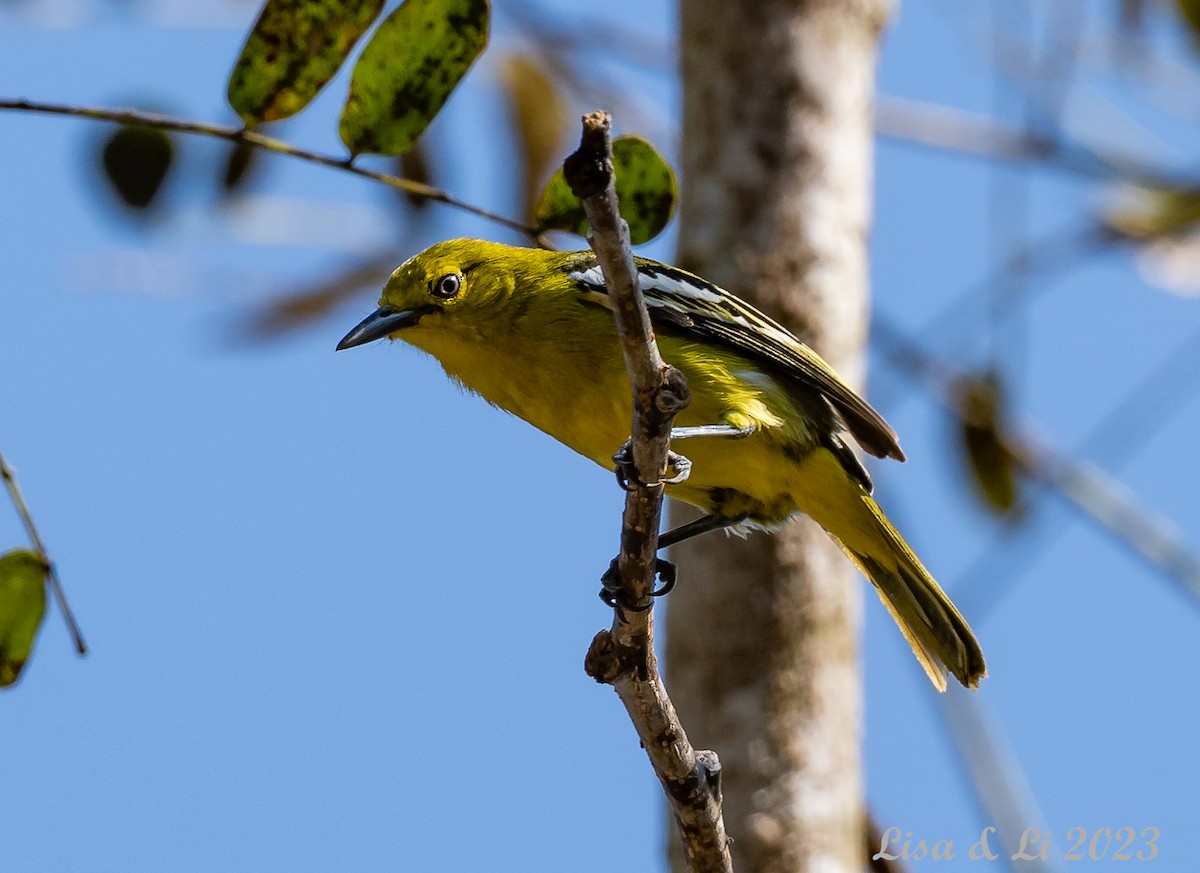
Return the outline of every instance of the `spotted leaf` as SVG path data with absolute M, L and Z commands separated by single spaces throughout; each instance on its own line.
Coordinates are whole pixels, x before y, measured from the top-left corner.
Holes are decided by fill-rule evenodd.
M 355 43 L 382 9 L 383 0 L 268 0 L 249 35 L 231 74 L 227 89 L 229 103 L 247 126 L 288 117 L 304 109 L 341 66 Z
M 487 44 L 490 18 L 489 0 L 407 0 L 379 25 L 354 67 L 348 98 L 339 123 L 339 134 L 353 156 L 362 153 L 400 154 L 408 150 L 437 114 Z

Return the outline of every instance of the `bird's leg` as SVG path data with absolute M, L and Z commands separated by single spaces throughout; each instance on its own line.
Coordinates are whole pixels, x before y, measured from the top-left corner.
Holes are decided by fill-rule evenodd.
M 677 440 L 704 437 L 743 438 L 754 432 L 754 427 L 741 428 L 724 424 L 705 425 L 671 428 L 670 440 Z M 632 456 L 632 438 L 629 438 L 613 456 L 616 477 L 623 490 L 631 490 L 631 483 L 638 482 Z M 675 469 L 675 475 L 665 478 L 659 483 L 646 483 L 653 484 L 675 485 L 684 482 L 690 474 L 691 461 L 684 456 L 672 451 L 668 453 L 667 464 Z
M 709 531 L 725 528 L 744 521 L 745 515 L 730 518 L 707 515 L 669 531 L 659 537 L 658 546 L 664 548 Z M 599 596 L 605 604 L 615 609 L 637 612 L 649 609 L 651 600 L 638 604 L 624 602 L 619 571 L 619 560 L 615 557 L 601 578 L 602 586 Z M 742 438 L 754 432 L 752 427 L 741 428 L 723 424 L 706 425 L 672 428 L 670 435 L 671 440 L 705 437 Z M 625 490 L 630 490 L 638 480 L 632 457 L 632 437 L 613 456 L 618 483 Z M 661 584 L 650 593 L 650 598 L 663 596 L 671 591 L 676 584 L 678 573 L 675 564 L 663 558 L 656 558 L 655 574 Z M 673 485 L 685 481 L 690 473 L 691 461 L 682 455 L 669 451 L 667 463 L 675 469 L 675 475 L 662 480 L 660 484 Z
M 711 424 L 696 426 L 678 427 L 672 428 L 670 435 L 671 440 L 676 440 L 703 437 L 744 438 L 755 432 L 755 428 L 750 426 L 740 428 L 726 424 Z
M 658 544 L 659 549 L 675 545 L 699 535 L 711 531 L 724 529 L 738 524 L 746 519 L 746 515 L 729 517 L 706 515 L 659 535 Z

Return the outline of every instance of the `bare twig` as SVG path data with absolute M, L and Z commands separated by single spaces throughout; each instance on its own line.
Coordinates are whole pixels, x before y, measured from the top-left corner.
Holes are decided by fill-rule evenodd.
M 951 689 L 949 694 L 938 696 L 939 708 L 986 820 L 994 823 L 992 832 L 984 831 L 982 839 L 986 839 L 986 849 L 981 846 L 979 860 L 991 861 L 1000 860 L 1012 870 L 1042 873 L 1058 869 L 1058 865 L 1041 856 L 1049 838 L 1044 817 L 1031 791 L 1024 769 L 1004 736 L 998 723 L 985 706 L 980 696 L 962 693 L 960 689 Z
M 237 339 L 259 341 L 280 336 L 310 323 L 344 300 L 361 292 L 366 287 L 379 287 L 396 266 L 396 255 L 392 250 L 377 253 L 347 266 L 333 276 L 276 295 L 257 308 L 240 328 Z
M 69 606 L 54 563 L 51 559 L 40 536 L 17 483 L 13 471 L 0 453 L 0 477 L 5 483 L 14 506 L 25 527 L 32 545 L 49 566 L 48 581 L 52 592 L 59 606 L 78 653 L 82 655 L 87 654 L 87 647 L 77 623 Z
M 633 389 L 632 453 L 638 481 L 630 484 L 624 512 L 619 567 L 622 592 L 617 601 L 636 608 L 616 608 L 612 629 L 601 631 L 591 643 L 584 667 L 596 681 L 612 685 L 622 700 L 665 791 L 680 832 L 690 871 L 733 871 L 721 814 L 719 762 L 715 753 L 693 749 L 662 683 L 653 650 L 652 589 L 656 566 L 657 538 L 669 448 L 669 433 L 675 414 L 687 404 L 687 388 L 681 374 L 661 361 L 639 287 L 626 224 L 618 214 L 612 164 L 610 125 L 608 113 L 596 112 L 584 117 L 580 148 L 564 162 L 564 176 L 583 204 L 590 224 L 589 241 L 595 251 L 612 299 L 617 327 Z
M 48 103 L 19 99 L 0 99 L 0 110 L 22 111 L 78 117 L 127 125 L 135 125 L 211 137 L 248 145 L 343 171 L 384 184 L 409 194 L 451 206 L 535 238 L 537 229 L 513 219 L 460 200 L 435 187 L 391 174 L 370 170 L 353 164 L 350 159 L 314 152 L 247 129 L 201 122 L 195 122 L 137 110 L 122 110 Z
M 1164 171 L 1128 155 L 1104 152 L 1059 137 L 999 123 L 989 117 L 934 104 L 896 98 L 881 97 L 875 105 L 875 129 L 877 135 L 886 138 L 992 160 L 1030 163 L 1104 181 L 1121 181 L 1153 188 L 1185 187 L 1195 179 L 1187 174 Z
M 1180 536 L 1176 527 L 1168 520 L 1139 506 L 1130 493 L 1103 470 L 1093 464 L 1064 457 L 1041 445 L 1028 434 L 1024 434 L 1015 454 L 1020 463 L 1039 480 L 1053 487 L 1055 491 L 1079 509 L 1091 520 L 1145 560 L 1182 586 L 1195 602 L 1200 603 L 1200 561 Z

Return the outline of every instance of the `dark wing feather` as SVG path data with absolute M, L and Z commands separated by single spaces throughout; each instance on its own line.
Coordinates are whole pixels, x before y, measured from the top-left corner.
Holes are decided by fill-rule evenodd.
M 718 341 L 745 356 L 760 361 L 769 371 L 782 372 L 823 395 L 840 415 L 850 433 L 864 450 L 877 457 L 889 457 L 903 461 L 905 457 L 898 443 L 897 435 L 880 414 L 847 385 L 823 359 L 782 327 L 770 322 L 771 330 L 766 332 L 761 324 L 749 326 L 738 322 L 692 314 L 693 327 L 682 332 Z M 663 329 L 680 331 L 673 321 L 664 320 Z M 651 321 L 657 321 L 659 307 L 650 306 Z M 751 309 L 745 302 L 738 301 L 742 308 Z M 751 310 L 761 319 L 768 320 L 755 310 Z
M 824 397 L 841 417 L 852 436 L 871 455 L 905 460 L 895 433 L 879 413 L 850 388 L 822 358 L 781 325 L 742 300 L 702 278 L 670 266 L 639 258 L 640 284 L 655 328 L 664 332 L 717 343 L 759 364 L 774 374 L 795 380 Z M 610 304 L 596 260 L 582 254 L 567 265 L 567 273 L 578 282 L 591 303 Z

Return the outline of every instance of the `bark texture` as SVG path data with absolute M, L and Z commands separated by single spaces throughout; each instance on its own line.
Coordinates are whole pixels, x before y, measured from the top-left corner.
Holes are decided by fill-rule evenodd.
M 851 384 L 861 388 L 867 304 L 866 239 L 870 213 L 872 104 L 877 43 L 888 9 L 887 0 L 680 0 L 684 109 L 679 264 L 758 304 L 816 348 Z M 861 676 L 858 645 L 863 588 L 839 550 L 816 524 L 801 518 L 773 537 L 757 534 L 745 540 L 709 534 L 675 551 L 682 578 L 667 609 L 666 661 L 669 687 L 695 744 L 716 750 L 722 760 L 725 817 L 738 873 L 797 871 L 856 872 L 864 868 L 861 760 Z

